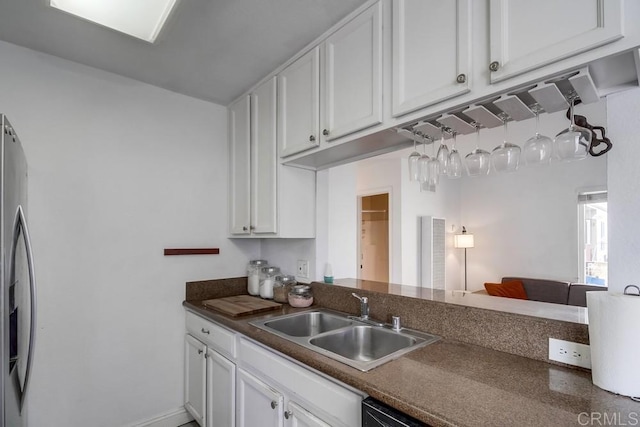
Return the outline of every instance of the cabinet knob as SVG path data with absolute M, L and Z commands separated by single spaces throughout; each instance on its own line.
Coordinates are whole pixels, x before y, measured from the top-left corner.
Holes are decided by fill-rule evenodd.
M 201 327 L 201 332 L 206 334 L 210 334 L 210 331 L 208 329 L 202 328 Z
M 289 410 L 284 412 L 284 416 L 287 420 L 288 419 L 294 414 L 291 413 L 293 412 Z
M 202 354 L 203 352 L 204 351 L 200 349 L 199 351 L 198 349 L 198 354 Z
M 494 72 L 498 70 L 500 66 L 499 62 L 498 61 L 494 61 L 490 63 L 489 67 L 490 71 Z
M 326 129 L 323 130 L 323 135 L 326 136 L 330 135 L 329 134 L 329 131 Z
M 457 83 L 465 83 L 466 81 L 466 75 L 464 74 L 459 74 L 456 79 Z
M 244 231 L 248 231 L 248 228 L 245 226 L 243 226 L 242 229 Z
M 316 139 L 314 135 L 310 135 L 309 140 L 311 142 L 315 142 Z
M 278 406 L 278 402 L 274 401 L 272 401 L 271 404 L 271 408 L 274 409 Z
M 249 229 L 251 230 L 255 230 L 255 226 L 250 226 Z

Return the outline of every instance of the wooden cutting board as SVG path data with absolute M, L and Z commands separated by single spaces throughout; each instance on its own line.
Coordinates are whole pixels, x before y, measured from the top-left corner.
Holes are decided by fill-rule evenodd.
M 282 305 L 282 304 L 248 295 L 239 295 L 241 296 L 236 296 L 213 299 L 203 301 L 202 304 L 208 307 L 234 317 L 252 314 L 279 309 Z

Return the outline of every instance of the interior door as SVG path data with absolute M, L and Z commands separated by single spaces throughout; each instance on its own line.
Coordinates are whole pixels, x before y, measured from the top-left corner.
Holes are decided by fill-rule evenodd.
M 368 196 L 364 196 L 360 198 L 360 219 L 361 217 L 359 246 L 360 248 L 360 261 L 359 278 L 363 280 L 369 280 L 383 282 L 389 282 L 389 247 L 390 243 L 389 234 L 389 194 L 385 193 Z

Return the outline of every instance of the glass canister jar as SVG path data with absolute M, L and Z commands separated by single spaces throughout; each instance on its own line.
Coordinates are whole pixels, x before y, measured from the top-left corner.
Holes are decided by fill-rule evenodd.
M 307 307 L 313 304 L 314 299 L 310 285 L 296 285 L 291 288 L 288 294 L 288 300 L 289 304 L 293 307 Z
M 259 295 L 260 270 L 268 265 L 268 262 L 265 260 L 251 260 L 247 266 L 248 286 L 248 293 L 251 295 Z
M 281 276 L 276 276 L 274 286 L 273 293 L 273 297 L 274 301 L 281 303 L 288 303 L 288 293 L 292 286 L 296 284 L 295 276 L 291 275 L 279 275 Z
M 267 299 L 273 299 L 273 288 L 275 281 L 275 277 L 280 274 L 280 268 L 273 266 L 269 266 L 261 268 L 260 272 L 260 276 L 259 293 L 260 297 Z

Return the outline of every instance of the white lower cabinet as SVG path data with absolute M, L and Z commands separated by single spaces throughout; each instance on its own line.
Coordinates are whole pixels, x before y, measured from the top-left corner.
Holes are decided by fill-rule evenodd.
M 255 424 L 267 427 L 287 426 L 308 426 L 361 427 L 361 404 L 364 394 L 349 388 L 311 370 L 289 360 L 273 351 L 244 338 L 239 338 L 237 362 L 238 367 L 236 400 L 238 427 L 250 427 Z M 253 424 L 248 421 L 255 419 L 249 417 L 255 417 L 263 423 Z
M 265 383 L 242 369 L 239 368 L 237 378 L 237 413 L 238 427 L 250 427 L 254 426 L 275 427 L 280 427 L 284 425 L 284 397 L 282 394 Z
M 185 408 L 202 427 L 235 427 L 235 403 L 236 369 L 235 359 L 236 349 L 236 334 L 231 331 L 188 311 L 186 315 L 185 358 Z
M 206 395 L 206 360 L 204 356 L 207 350 L 206 345 L 191 336 L 187 334 L 185 338 L 185 408 L 194 418 L 197 423 L 203 426 L 206 420 L 206 409 L 205 405 Z
M 361 427 L 361 404 L 364 394 L 291 360 L 280 354 L 187 310 L 185 348 L 185 408 L 202 427 L 328 427 Z
M 192 336 L 187 334 L 185 340 L 185 409 L 193 416 L 195 421 L 202 427 L 235 427 L 235 401 L 236 365 Z
M 212 349 L 207 349 L 207 403 L 206 405 L 207 413 L 206 427 L 231 427 L 235 426 L 235 398 L 236 376 L 236 365 Z
M 292 427 L 330 427 L 330 425 L 326 423 L 299 405 L 294 402 L 289 401 L 287 405 L 287 410 L 285 413 L 285 418 L 289 419 Z
M 238 383 L 237 392 L 237 413 L 238 427 L 248 427 L 260 425 L 266 427 L 330 427 L 330 425 L 321 419 L 311 411 L 306 409 L 286 395 L 274 388 L 275 386 L 270 385 L 246 371 L 239 369 L 237 379 Z

